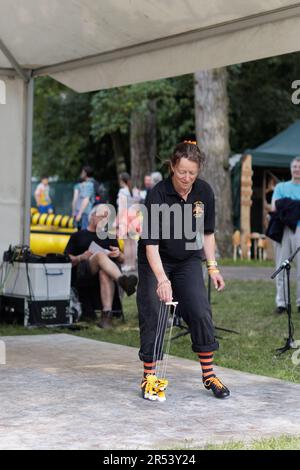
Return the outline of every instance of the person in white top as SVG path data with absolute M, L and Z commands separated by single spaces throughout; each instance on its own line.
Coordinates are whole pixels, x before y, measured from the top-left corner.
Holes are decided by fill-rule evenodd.
M 119 181 L 120 189 L 117 196 L 118 218 L 118 222 L 119 238 L 124 239 L 124 254 L 125 262 L 122 269 L 125 272 L 136 270 L 137 248 L 137 242 L 139 230 L 139 217 L 135 205 L 140 202 L 140 194 L 138 188 L 132 188 L 131 178 L 129 174 L 124 172 L 119 175 Z

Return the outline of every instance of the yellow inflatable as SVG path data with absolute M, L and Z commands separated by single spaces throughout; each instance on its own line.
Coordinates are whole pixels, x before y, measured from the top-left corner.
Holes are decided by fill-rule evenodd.
M 57 214 L 59 215 L 51 214 L 40 214 L 34 207 L 31 210 L 30 248 L 32 253 L 39 255 L 44 255 L 51 253 L 63 254 L 71 235 L 77 231 L 73 217 Z M 124 247 L 124 240 L 118 240 L 120 250 L 123 251 Z
M 59 215 L 51 214 L 40 214 L 37 209 L 31 208 L 31 222 L 30 245 L 31 252 L 40 255 L 44 255 L 48 253 L 64 253 L 71 234 L 77 231 L 73 217 L 57 214 Z

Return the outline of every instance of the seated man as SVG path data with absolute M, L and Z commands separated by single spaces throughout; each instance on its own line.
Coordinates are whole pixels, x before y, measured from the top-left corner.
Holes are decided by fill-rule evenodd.
M 134 275 L 122 275 L 118 264 L 124 262 L 124 258 L 119 249 L 117 240 L 108 238 L 100 239 L 96 233 L 96 229 L 105 231 L 109 216 L 109 209 L 107 205 L 102 204 L 95 207 L 91 212 L 89 218 L 89 224 L 87 229 L 76 232 L 71 236 L 65 251 L 70 257 L 73 266 L 72 279 L 72 283 L 81 285 L 84 283 L 87 290 L 96 274 L 100 285 L 100 292 L 102 308 L 101 317 L 98 326 L 102 328 L 110 328 L 112 325 L 112 306 L 115 290 L 115 283 L 123 288 L 127 295 L 132 295 L 135 291 L 138 278 Z M 109 251 L 108 253 L 101 251 L 97 252 L 91 246 L 92 242 L 104 249 Z

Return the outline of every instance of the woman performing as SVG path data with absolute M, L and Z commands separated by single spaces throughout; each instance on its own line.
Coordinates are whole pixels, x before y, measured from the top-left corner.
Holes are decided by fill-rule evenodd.
M 216 398 L 227 398 L 230 394 L 228 389 L 216 376 L 213 369 L 213 353 L 219 346 L 215 338 L 211 311 L 203 278 L 201 247 L 204 251 L 208 272 L 217 290 L 221 291 L 225 286 L 223 278 L 220 273 L 215 258 L 215 238 L 214 234 L 215 224 L 214 194 L 209 184 L 198 178 L 204 158 L 195 142 L 186 141 L 176 146 L 170 162 L 170 176 L 156 185 L 149 193 L 146 204 L 148 219 L 144 224 L 142 238 L 139 242 L 138 257 L 138 267 L 139 281 L 137 291 L 137 303 L 139 315 L 140 335 L 141 344 L 139 356 L 144 363 L 144 378 L 141 385 L 143 399 L 164 401 L 165 397 L 162 386 L 156 380 L 156 370 L 157 360 L 162 360 L 162 351 L 156 351 L 159 317 L 163 305 L 173 300 L 177 301 L 180 314 L 189 327 L 191 335 L 193 351 L 198 355 L 202 370 L 202 378 L 205 389 L 212 391 Z M 164 208 L 172 206 L 175 216 L 166 217 L 166 213 L 162 212 L 159 217 L 154 220 L 153 206 Z M 196 233 L 195 228 L 199 217 L 202 217 L 202 236 L 198 233 L 193 240 L 185 234 L 191 229 Z M 178 238 L 178 228 L 182 228 L 182 236 Z M 188 209 L 191 209 L 191 216 L 187 217 Z M 153 237 L 153 227 L 157 229 Z M 200 237 L 203 241 L 203 247 L 199 241 Z

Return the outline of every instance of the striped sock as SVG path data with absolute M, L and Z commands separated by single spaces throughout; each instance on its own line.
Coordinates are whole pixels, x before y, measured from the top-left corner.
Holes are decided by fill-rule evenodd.
M 213 356 L 214 356 L 213 352 L 199 352 L 198 355 L 200 363 L 202 370 L 202 377 L 203 383 L 206 379 L 210 378 L 215 377 L 215 374 L 213 370 Z
M 150 375 L 155 375 L 156 369 L 156 362 L 144 362 L 144 377 L 145 379 L 147 375 L 152 374 Z

